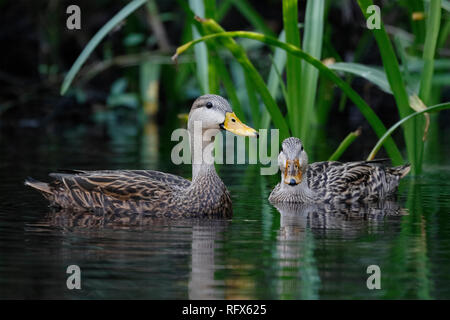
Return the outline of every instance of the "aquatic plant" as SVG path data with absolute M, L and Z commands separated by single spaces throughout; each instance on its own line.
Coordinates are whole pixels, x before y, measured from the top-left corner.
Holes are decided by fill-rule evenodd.
M 361 40 L 361 48 L 372 39 L 376 41 L 383 66 L 370 66 L 356 62 L 345 62 L 336 55 L 331 59 L 323 59 L 323 46 L 332 47 L 327 29 L 326 15 L 332 3 L 324 0 L 306 1 L 305 20 L 301 25 L 298 18 L 299 6 L 298 0 L 283 0 L 281 8 L 283 16 L 283 29 L 277 37 L 247 0 L 228 0 L 217 2 L 213 0 L 177 0 L 186 15 L 185 33 L 183 37 L 185 44 L 179 46 L 174 57 L 178 57 L 192 47 L 196 50 L 194 56 L 195 64 L 189 63 L 180 67 L 177 86 L 191 74 L 195 75 L 201 92 L 219 93 L 223 83 L 223 89 L 234 106 L 237 115 L 243 119 L 248 118 L 258 128 L 269 128 L 271 124 L 280 130 L 280 139 L 292 135 L 302 138 L 307 148 L 314 145 L 319 124 L 325 123 L 330 116 L 331 98 L 324 95 L 325 90 L 335 85 L 342 89 L 341 107 L 347 98 L 357 107 L 379 139 L 370 157 L 383 146 L 395 166 L 410 161 L 413 173 L 420 174 L 422 168 L 424 144 L 424 131 L 428 130 L 430 120 L 416 115 L 446 109 L 439 104 L 440 88 L 447 83 L 443 80 L 448 74 L 448 59 L 441 57 L 436 59 L 450 32 L 448 17 L 448 1 L 434 0 L 427 1 L 415 0 L 413 5 L 406 4 L 411 22 L 412 37 L 404 37 L 407 31 L 385 26 L 380 16 L 379 27 L 366 30 Z M 363 77 L 394 97 L 397 113 L 400 121 L 388 130 L 371 107 L 350 84 L 354 76 Z M 133 0 L 99 30 L 85 48 L 66 76 L 61 92 L 66 92 L 83 63 L 105 35 L 130 14 L 147 2 L 144 0 Z M 247 47 L 251 44 L 234 39 L 252 39 L 251 46 L 260 46 L 257 42 L 272 47 L 270 71 L 266 81 L 249 56 Z M 231 8 L 235 6 L 257 32 L 249 31 L 225 31 L 219 23 Z M 401 125 L 408 158 L 404 159 L 398 146 L 390 136 L 391 131 Z M 358 135 L 352 131 L 329 158 L 336 161 Z M 367 20 L 371 17 L 372 0 L 357 0 L 358 5 Z M 422 110 L 414 109 L 410 102 L 411 96 L 418 96 Z M 280 90 L 286 110 L 280 102 Z M 443 73 L 435 74 L 440 65 Z M 146 68 L 155 68 L 151 63 Z

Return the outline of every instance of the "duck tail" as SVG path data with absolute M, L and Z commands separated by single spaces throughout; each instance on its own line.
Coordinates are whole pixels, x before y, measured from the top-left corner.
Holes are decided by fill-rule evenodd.
M 27 179 L 26 177 L 24 184 L 40 191 L 46 194 L 51 194 L 53 193 L 48 183 L 45 183 L 34 179 L 30 177 L 28 177 Z
M 391 174 L 399 177 L 400 179 L 404 177 L 410 172 L 411 167 L 410 163 L 405 165 L 389 168 L 389 173 L 391 173 Z

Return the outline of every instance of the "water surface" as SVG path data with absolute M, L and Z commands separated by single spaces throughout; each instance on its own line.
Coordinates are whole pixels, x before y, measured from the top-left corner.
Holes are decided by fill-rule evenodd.
M 419 179 L 405 178 L 400 187 L 398 201 L 383 207 L 353 209 L 348 215 L 343 208 L 326 213 L 320 208 L 275 208 L 266 200 L 279 176 L 261 177 L 257 165 L 221 165 L 219 174 L 232 193 L 234 216 L 230 221 L 201 221 L 146 220 L 132 226 L 111 224 L 107 221 L 90 217 L 74 217 L 68 212 L 51 213 L 46 202 L 38 193 L 22 184 L 27 176 L 47 180 L 47 173 L 62 168 L 89 169 L 155 169 L 190 177 L 190 167 L 172 165 L 169 159 L 171 145 L 157 138 L 157 130 L 151 128 L 141 135 L 120 133 L 116 138 L 105 139 L 102 134 L 77 131 L 60 136 L 42 133 L 0 138 L 0 298 L 79 299 L 376 299 L 450 299 L 450 167 L 442 165 L 427 166 L 423 175 Z M 66 268 L 73 264 L 78 265 L 82 271 L 81 290 L 68 290 L 66 286 Z M 380 290 L 369 290 L 366 285 L 368 265 L 378 265 L 382 273 Z

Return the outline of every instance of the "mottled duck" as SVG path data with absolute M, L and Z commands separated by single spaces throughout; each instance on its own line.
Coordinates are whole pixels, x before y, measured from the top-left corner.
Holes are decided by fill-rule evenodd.
M 216 173 L 212 153 L 215 135 L 222 130 L 226 130 L 238 135 L 255 137 L 259 134 L 253 129 L 242 123 L 233 112 L 228 102 L 222 97 L 215 95 L 205 95 L 196 99 L 191 108 L 188 119 L 188 126 L 191 154 L 193 159 L 192 170 L 192 181 L 183 178 L 172 174 L 149 170 L 108 170 L 94 171 L 72 170 L 49 174 L 54 180 L 48 184 L 29 178 L 24 183 L 38 190 L 50 201 L 52 206 L 78 211 L 91 211 L 101 213 L 112 213 L 117 215 L 134 213 L 149 216 L 175 218 L 183 217 L 188 218 L 202 217 L 217 218 L 230 218 L 232 214 L 232 204 L 230 195 L 222 181 Z M 205 140 L 205 133 L 211 138 Z
M 343 202 L 350 203 L 358 201 L 375 201 L 389 198 L 394 196 L 400 180 L 410 171 L 410 165 L 405 165 L 394 167 L 388 167 L 383 164 L 384 160 L 349 162 L 344 163 L 335 161 L 327 161 L 308 164 L 308 157 L 299 138 L 291 137 L 284 140 L 282 144 L 282 149 L 278 157 L 278 164 L 281 171 L 281 182 L 274 188 L 269 197 L 270 203 L 324 203 Z

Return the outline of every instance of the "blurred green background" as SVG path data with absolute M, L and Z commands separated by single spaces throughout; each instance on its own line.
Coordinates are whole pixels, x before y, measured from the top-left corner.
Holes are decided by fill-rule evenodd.
M 374 1 L 381 9 L 381 30 L 368 30 L 364 16 L 372 1 L 335 0 L 303 1 L 198 0 L 132 1 L 107 0 L 93 1 L 2 1 L 0 5 L 0 41 L 4 44 L 0 54 L 0 130 L 7 135 L 65 132 L 82 128 L 95 129 L 111 139 L 122 139 L 124 134 L 138 134 L 143 131 L 166 132 L 183 125 L 183 114 L 188 112 L 193 99 L 204 93 L 218 93 L 228 98 L 239 117 L 256 128 L 279 128 L 282 138 L 292 135 L 302 138 L 312 160 L 340 159 L 357 160 L 366 158 L 378 140 L 396 122 L 425 106 L 442 105 L 447 109 L 450 93 L 449 0 Z M 387 140 L 377 157 L 389 156 L 395 164 L 411 161 L 414 173 L 421 173 L 423 158 L 430 163 L 441 161 L 442 135 L 448 125 L 449 113 L 445 111 L 427 118 L 421 115 L 408 121 Z M 222 28 L 227 31 L 254 31 L 292 45 L 319 64 L 320 72 L 308 61 L 288 50 L 266 44 L 250 37 L 217 38 L 198 44 L 180 55 L 176 65 L 171 58 L 178 47 L 201 36 L 220 32 Z M 74 3 L 81 8 L 81 30 L 68 30 L 66 8 Z M 88 42 L 117 15 L 125 11 L 127 16 L 114 21 L 97 45 Z M 60 95 L 61 86 L 71 66 L 75 81 L 66 84 L 64 97 Z M 72 67 L 78 56 L 86 49 L 93 49 L 81 66 Z M 193 15 L 214 19 L 209 22 L 197 22 Z M 410 108 L 407 100 L 416 95 L 420 98 Z

